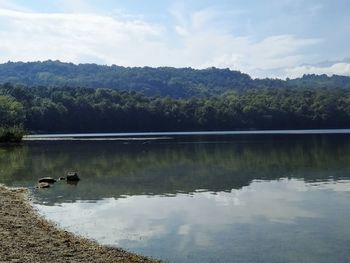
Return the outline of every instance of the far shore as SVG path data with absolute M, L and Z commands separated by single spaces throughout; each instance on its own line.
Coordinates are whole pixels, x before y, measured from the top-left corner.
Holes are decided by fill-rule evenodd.
M 30 204 L 28 190 L 24 188 L 10 188 L 0 185 L 0 262 L 75 262 L 146 262 L 160 262 L 160 261 L 131 253 L 118 248 L 99 245 L 95 242 L 60 229 L 52 223 L 47 221 L 37 213 Z

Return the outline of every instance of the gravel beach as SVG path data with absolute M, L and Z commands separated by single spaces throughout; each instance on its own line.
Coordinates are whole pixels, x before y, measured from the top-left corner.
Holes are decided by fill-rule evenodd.
M 100 245 L 93 241 L 73 235 L 73 234 L 58 228 L 53 224 L 44 219 L 33 209 L 28 200 L 28 189 L 20 188 L 13 189 L 0 186 L 0 262 L 46 262 L 138 262 L 160 262 L 119 249 Z

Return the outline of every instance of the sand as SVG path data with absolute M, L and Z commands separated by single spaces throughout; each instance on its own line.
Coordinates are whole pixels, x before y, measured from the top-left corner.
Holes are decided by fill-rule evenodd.
M 0 185 L 0 262 L 19 262 L 23 263 L 32 262 L 105 262 L 159 262 L 159 261 L 141 256 L 120 249 L 100 245 L 95 242 L 75 235 L 59 228 L 39 215 L 30 204 L 28 200 L 28 190 L 23 188 L 7 188 Z

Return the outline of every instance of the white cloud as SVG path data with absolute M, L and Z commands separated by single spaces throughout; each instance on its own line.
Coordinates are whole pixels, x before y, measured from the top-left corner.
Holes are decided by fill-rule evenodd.
M 31 11 L 31 10 L 15 3 L 14 1 L 2 0 L 0 0 L 0 8 L 13 10 L 24 11 L 28 12 Z
M 229 35 L 225 36 L 215 36 L 215 41 L 217 45 L 215 47 L 215 55 L 202 66 L 208 66 L 227 67 L 241 70 L 249 73 L 255 76 L 262 74 L 271 74 L 275 69 L 283 67 L 288 67 L 292 65 L 299 65 L 306 58 L 303 54 L 299 52 L 301 49 L 316 44 L 320 40 L 314 39 L 299 39 L 290 35 L 283 35 L 270 37 L 266 38 L 261 41 L 254 41 L 248 38 L 235 38 Z
M 171 12 L 176 21 L 172 28 L 166 28 L 161 25 L 149 23 L 139 18 L 130 16 L 129 19 L 112 16 L 87 13 L 40 13 L 0 9 L 0 19 L 2 23 L 0 27 L 0 43 L 1 63 L 8 60 L 17 61 L 33 61 L 51 59 L 57 59 L 76 63 L 85 62 L 92 62 L 104 64 L 116 64 L 126 66 L 167 66 L 204 68 L 214 66 L 234 69 L 249 73 L 254 76 L 271 75 L 274 69 L 284 67 L 293 68 L 303 63 L 306 58 L 301 51 L 305 48 L 318 44 L 320 40 L 316 39 L 302 39 L 292 35 L 284 35 L 270 36 L 259 40 L 248 37 L 242 37 L 234 36 L 219 20 L 219 16 L 225 14 L 217 10 L 209 8 L 188 14 L 181 10 L 175 10 Z M 75 1 L 75 4 L 80 5 L 82 1 Z M 172 36 L 172 30 L 176 36 Z
M 335 64 L 329 66 L 323 67 L 309 65 L 305 65 L 287 69 L 285 71 L 285 76 L 292 78 L 302 77 L 305 74 L 325 74 L 329 76 L 335 75 L 339 75 L 350 76 L 350 63 L 333 63 Z
M 97 60 L 106 63 L 127 63 L 127 53 L 122 53 L 126 51 L 130 53 L 148 39 L 159 35 L 161 29 L 157 26 L 151 25 L 138 20 L 130 21 L 119 21 L 107 16 L 102 16 L 90 14 L 62 14 L 27 13 L 2 9 L 0 9 L 0 18 L 5 20 L 8 25 L 5 29 L 0 27 L 0 37 L 2 40 L 0 44 L 0 50 L 7 54 L 1 58 L 4 60 L 22 60 L 26 61 L 31 60 L 58 59 L 66 61 L 78 62 L 85 57 L 93 57 Z

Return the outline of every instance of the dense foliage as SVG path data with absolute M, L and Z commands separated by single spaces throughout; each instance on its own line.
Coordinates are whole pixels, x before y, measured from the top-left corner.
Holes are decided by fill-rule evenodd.
M 283 88 L 250 89 L 244 92 L 230 92 L 210 98 L 173 99 L 168 97 L 148 97 L 140 93 L 113 90 L 108 89 L 72 88 L 68 87 L 62 88 L 28 88 L 7 84 L 0 86 L 0 116 L 2 125 L 23 124 L 26 129 L 39 132 L 94 132 L 147 131 L 222 130 L 255 129 L 288 129 L 311 128 L 350 128 L 350 90 L 338 88 L 321 88 L 317 89 L 295 88 Z
M 133 91 L 140 92 L 149 96 L 168 96 L 174 98 L 207 97 L 220 95 L 229 91 L 244 91 L 249 89 L 270 88 L 303 87 L 313 88 L 332 87 L 337 87 L 350 88 L 350 77 L 337 76 L 329 77 L 325 75 L 318 76 L 314 75 L 307 75 L 301 78 L 286 81 L 275 79 L 252 79 L 249 75 L 227 69 L 222 69 L 212 68 L 201 70 L 197 70 L 190 68 L 172 68 L 168 67 L 154 68 L 147 67 L 139 68 L 132 68 L 116 66 L 104 66 L 93 64 L 83 64 L 75 65 L 71 63 L 64 63 L 57 61 L 47 61 L 45 62 L 37 62 L 25 63 L 21 62 L 0 64 L 0 83 L 6 83 L 19 84 L 30 87 L 36 86 L 55 87 L 77 87 L 100 88 L 108 88 L 121 91 Z
M 25 130 L 21 127 L 15 126 L 11 127 L 4 126 L 0 127 L 0 143 L 15 143 L 20 142 L 25 134 Z

